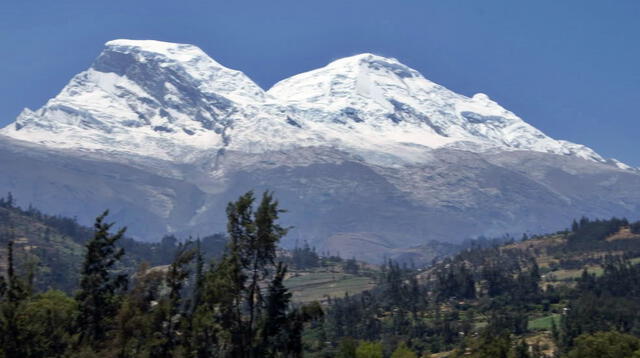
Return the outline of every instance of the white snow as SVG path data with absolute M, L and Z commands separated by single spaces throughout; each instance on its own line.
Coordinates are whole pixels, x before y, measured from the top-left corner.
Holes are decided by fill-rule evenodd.
M 282 80 L 266 92 L 241 72 L 224 67 L 195 46 L 148 40 L 121 40 L 109 41 L 97 62 L 108 67 L 94 66 L 74 77 L 57 96 L 36 111 L 24 110 L 14 123 L 0 130 L 4 135 L 53 147 L 130 153 L 176 161 L 188 161 L 200 154 L 224 148 L 247 152 L 259 152 L 309 146 L 330 146 L 350 152 L 377 164 L 392 166 L 426 161 L 431 149 L 447 146 L 470 150 L 524 150 L 566 155 L 614 165 L 622 169 L 630 169 L 624 163 L 607 161 L 588 147 L 548 137 L 480 92 L 470 98 L 453 92 L 425 78 L 418 72 L 393 59 L 366 53 L 337 60 L 323 67 Z M 131 63 L 121 61 L 123 56 L 131 59 Z
M 105 44 L 107 50 L 125 54 L 134 54 L 140 62 L 151 61 L 159 61 L 163 67 L 174 67 L 180 71 L 184 71 L 191 77 L 192 85 L 205 93 L 219 94 L 241 103 L 250 104 L 256 101 L 263 101 L 264 91 L 240 71 L 230 69 L 223 66 L 211 58 L 198 47 L 187 44 L 180 44 L 150 40 L 133 40 L 119 39 L 110 41 Z

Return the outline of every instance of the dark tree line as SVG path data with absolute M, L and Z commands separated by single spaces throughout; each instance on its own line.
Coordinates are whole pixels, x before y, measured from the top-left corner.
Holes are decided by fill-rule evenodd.
M 13 259 L 13 242 L 9 242 L 6 278 L 0 275 L 0 356 L 13 357 L 301 357 L 303 350 L 301 339 L 304 325 L 323 317 L 322 309 L 317 305 L 294 307 L 290 301 L 291 295 L 283 284 L 287 271 L 286 265 L 276 261 L 276 244 L 288 230 L 277 223 L 281 211 L 271 193 L 265 193 L 256 207 L 253 193 L 249 192 L 227 206 L 229 240 L 224 254 L 206 265 L 201 242 L 197 241 L 177 245 L 172 262 L 169 266 L 152 268 L 143 263 L 132 277 L 119 268 L 119 263 L 126 255 L 122 245 L 125 229 L 111 233 L 113 224 L 106 221 L 107 212 L 97 218 L 92 236 L 86 243 L 85 260 L 81 267 L 79 289 L 73 298 L 59 291 L 33 292 L 28 280 L 16 274 Z
M 631 264 L 627 257 L 637 257 L 638 238 L 618 238 L 612 241 L 605 240 L 625 227 L 635 227 L 625 220 L 614 218 L 610 220 L 581 220 L 574 223 L 572 230 L 554 235 L 567 240 L 559 244 L 540 247 L 525 245 L 511 245 L 511 240 L 501 240 L 494 245 L 487 245 L 492 240 L 484 240 L 477 245 L 469 244 L 454 257 L 445 259 L 424 272 L 409 270 L 393 263 L 385 265 L 376 288 L 358 295 L 329 300 L 323 324 L 309 328 L 307 342 L 311 356 L 325 357 L 334 356 L 356 357 L 355 348 L 366 342 L 380 342 L 382 354 L 389 356 L 394 348 L 403 344 L 417 354 L 454 350 L 451 357 L 515 357 L 530 358 L 545 357 L 542 346 L 525 342 L 522 338 L 532 333 L 530 325 L 532 320 L 546 316 L 551 322 L 550 334 L 560 348 L 559 356 L 577 357 L 595 344 L 598 352 L 607 346 L 613 351 L 635 352 L 640 332 L 640 266 Z M 539 268 L 537 255 L 551 255 L 553 265 L 569 268 L 601 265 L 603 271 L 601 276 L 586 272 L 574 285 L 544 285 L 541 277 L 553 267 Z M 612 333 L 604 337 L 596 332 L 625 332 L 631 337 Z M 601 252 L 609 252 L 616 255 L 602 256 Z M 619 344 L 634 344 L 620 349 Z M 611 355 L 623 358 L 631 355 Z
M 227 237 L 215 236 L 182 242 L 170 235 L 153 245 L 138 244 L 124 237 L 124 230 L 112 232 L 113 224 L 106 222 L 107 213 L 98 217 L 92 230 L 77 225 L 74 220 L 46 216 L 31 208 L 24 210 L 16 207 L 13 197 L 0 199 L 0 222 L 19 212 L 49 223 L 50 235 L 62 232 L 83 243 L 86 249 L 83 263 L 78 268 L 78 289 L 72 297 L 61 291 L 39 289 L 33 280 L 37 272 L 21 269 L 17 263 L 12 236 L 6 236 L 6 271 L 0 278 L 0 357 L 302 357 L 415 357 L 422 354 L 452 350 L 450 357 L 542 358 L 541 348 L 524 341 L 532 318 L 552 316 L 560 312 L 561 319 L 553 320 L 550 332 L 563 357 L 589 357 L 590 352 L 619 352 L 611 357 L 640 355 L 640 267 L 630 261 L 640 249 L 637 238 L 606 239 L 628 225 L 633 233 L 638 231 L 638 223 L 630 224 L 623 219 L 575 221 L 570 231 L 557 234 L 567 240 L 560 245 L 519 250 L 510 238 L 469 243 L 457 256 L 443 260 L 423 272 L 389 261 L 381 267 L 375 288 L 360 294 L 326 299 L 326 309 L 317 304 L 295 306 L 285 285 L 289 265 L 300 270 L 321 266 L 329 261 L 340 264 L 345 272 L 356 274 L 360 269 L 357 260 L 320 256 L 308 244 L 278 259 L 275 247 L 288 230 L 277 223 L 282 212 L 271 193 L 265 193 L 258 203 L 252 191 L 227 206 Z M 542 274 L 552 268 L 539 266 L 535 256 L 543 252 L 555 259 L 551 265 L 567 268 L 601 264 L 602 272 L 598 275 L 586 271 L 574 283 L 561 287 L 542 284 Z M 141 257 L 135 274 L 125 268 L 132 253 Z
M 5 246 L 10 241 L 14 240 L 19 233 L 29 240 L 16 245 L 16 268 L 32 270 L 35 277 L 34 287 L 40 289 L 55 288 L 70 293 L 77 288 L 82 264 L 82 254 L 75 251 L 71 246 L 82 247 L 94 236 L 94 229 L 81 225 L 73 218 L 44 214 L 30 204 L 26 210 L 16 205 L 15 198 L 10 194 L 0 200 L 0 245 Z M 119 246 L 127 252 L 116 264 L 118 269 L 132 275 L 140 263 L 145 262 L 152 266 L 165 265 L 171 263 L 182 242 L 174 236 L 169 234 L 156 243 L 140 242 L 124 236 L 118 240 Z M 221 233 L 187 241 L 198 241 L 205 260 L 209 261 L 222 255 L 227 242 L 226 236 Z M 23 247 L 29 247 L 28 251 Z
M 591 220 L 583 216 L 579 221 L 574 220 L 571 227 L 571 231 L 567 237 L 569 249 L 575 250 L 578 249 L 587 249 L 602 242 L 609 236 L 619 231 L 622 227 L 629 226 L 628 220 L 624 219 L 612 218 L 608 220 Z
M 640 335 L 640 265 L 631 264 L 629 260 L 618 256 L 611 256 L 606 258 L 603 268 L 604 272 L 600 277 L 585 270 L 577 283 L 576 290 L 566 309 L 561 321 L 561 330 L 560 344 L 567 350 L 574 345 L 575 339 L 582 334 L 613 330 L 620 332 Z
M 321 266 L 321 260 L 319 255 L 314 248 L 310 247 L 306 241 L 303 247 L 295 247 L 291 252 L 291 256 L 289 262 L 293 268 L 302 270 L 307 269 L 315 268 Z

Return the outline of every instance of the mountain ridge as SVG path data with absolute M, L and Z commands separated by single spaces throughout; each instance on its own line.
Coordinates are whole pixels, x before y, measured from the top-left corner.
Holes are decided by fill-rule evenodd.
M 550 138 L 481 93 L 471 97 L 462 96 L 428 80 L 396 60 L 369 54 L 355 55 L 285 80 L 264 91 L 239 71 L 227 69 L 192 45 L 122 40 L 111 42 L 90 69 L 75 76 L 61 93 L 35 112 L 25 111 L 14 124 L 0 130 L 0 167 L 12 168 L 0 179 L 0 192 L 12 191 L 23 204 L 35 203 L 45 211 L 77 218 L 86 225 L 105 208 L 111 208 L 114 220 L 128 226 L 133 237 L 148 241 L 168 232 L 186 235 L 224 231 L 225 219 L 220 208 L 247 190 L 275 190 L 283 207 L 291 210 L 282 220 L 295 227 L 284 245 L 307 241 L 321 249 L 338 249 L 347 256 L 364 256 L 365 247 L 341 242 L 334 237 L 369 237 L 372 232 L 390 244 L 390 252 L 431 241 L 459 242 L 470 237 L 557 231 L 574 218 L 612 216 L 635 218 L 640 214 L 640 172 L 614 160 L 606 160 L 587 147 Z M 220 75 L 220 82 L 207 82 Z
M 189 161 L 193 152 L 227 149 L 254 152 L 324 145 L 347 148 L 374 162 L 389 154 L 393 158 L 384 162 L 425 162 L 424 151 L 444 146 L 472 151 L 505 150 L 530 150 L 577 157 L 600 162 L 608 162 L 623 169 L 632 169 L 616 160 L 606 160 L 586 146 L 550 138 L 481 93 L 466 98 L 428 80 L 417 71 L 394 59 L 366 53 L 335 60 L 326 66 L 284 79 L 265 91 L 244 74 L 219 64 L 196 46 L 148 40 L 111 40 L 88 70 L 76 75 L 60 93 L 37 111 L 25 109 L 15 122 L 0 130 L 5 135 L 50 146 L 94 150 L 106 148 L 180 161 Z

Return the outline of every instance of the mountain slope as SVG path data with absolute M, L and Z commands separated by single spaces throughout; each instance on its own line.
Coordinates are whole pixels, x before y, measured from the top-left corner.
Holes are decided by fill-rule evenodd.
M 640 173 L 614 160 L 604 159 L 588 147 L 550 138 L 482 94 L 467 98 L 432 82 L 396 60 L 364 53 L 335 61 L 326 66 L 279 82 L 266 92 L 240 72 L 223 67 L 195 46 L 151 41 L 112 40 L 88 70 L 74 77 L 61 93 L 36 111 L 25 110 L 14 123 L 0 130 L 0 165 L 12 169 L 0 179 L 0 191 L 13 191 L 23 204 L 33 202 L 49 212 L 75 216 L 86 224 L 105 207 L 112 207 L 115 219 L 130 227 L 133 235 L 146 240 L 165 232 L 195 234 L 224 231 L 223 206 L 246 190 L 274 189 L 288 213 L 284 219 L 295 228 L 284 245 L 306 239 L 320 248 L 340 249 L 340 237 L 369 237 L 369 242 L 384 242 L 389 252 L 433 240 L 460 241 L 471 236 L 558 230 L 573 217 L 611 215 L 637 218 L 640 214 Z M 366 248 L 344 242 L 343 255 L 363 255 Z
M 159 158 L 185 161 L 191 159 L 194 151 L 210 151 L 222 148 L 247 152 L 260 152 L 306 146 L 333 146 L 355 151 L 374 162 L 386 156 L 413 162 L 424 162 L 426 150 L 443 147 L 484 151 L 493 149 L 537 151 L 605 162 L 603 158 L 587 147 L 550 138 L 480 93 L 468 99 L 426 79 L 418 72 L 393 59 L 367 54 L 362 54 L 337 60 L 324 67 L 283 80 L 265 92 L 242 73 L 222 66 L 195 46 L 154 41 L 115 40 L 107 43 L 105 49 L 88 70 L 76 75 L 62 92 L 37 111 L 25 110 L 13 124 L 2 130 L 5 135 L 54 147 L 130 152 Z
M 472 148 L 476 151 L 497 148 L 505 150 L 526 150 L 573 156 L 603 162 L 602 158 L 590 149 L 580 145 L 551 139 L 490 99 L 486 94 L 477 94 L 470 98 L 455 93 L 426 79 L 418 72 L 393 59 L 369 54 L 362 54 L 335 61 L 325 67 L 292 77 L 278 83 L 267 92 L 277 98 L 307 123 L 338 124 L 330 127 L 338 132 L 348 128 L 343 139 L 353 145 L 365 141 L 372 149 L 379 145 L 389 146 L 389 150 L 412 151 L 409 147 L 417 145 L 428 148 L 450 147 L 455 148 Z
M 243 110 L 242 105 L 264 101 L 264 92 L 241 72 L 228 69 L 220 65 L 194 46 L 153 41 L 138 41 L 116 40 L 107 43 L 105 49 L 88 70 L 76 75 L 62 91 L 36 112 L 25 109 L 13 125 L 2 131 L 15 138 L 44 144 L 51 147 L 74 148 L 109 151 L 122 151 L 163 158 L 172 158 L 187 154 L 189 150 L 221 147 L 225 139 L 224 132 L 232 118 Z
M 72 292 L 78 288 L 80 270 L 86 253 L 86 243 L 94 234 L 93 228 L 80 225 L 75 218 L 46 214 L 31 206 L 27 209 L 18 208 L 9 200 L 0 197 L 0 273 L 6 274 L 8 255 L 8 243 L 13 241 L 14 261 L 19 274 L 26 277 L 31 273 L 35 279 L 34 284 L 38 289 L 53 288 Z M 134 273 L 142 263 L 152 266 L 168 265 L 173 261 L 181 243 L 175 237 L 165 236 L 157 243 L 144 243 L 125 237 L 118 242 L 118 246 L 123 248 L 125 252 L 118 269 L 130 274 Z M 200 237 L 200 247 L 205 260 L 209 261 L 221 255 L 226 245 L 226 238 L 222 234 Z M 111 222 L 114 216 L 109 215 L 106 222 Z M 120 227 L 118 222 L 113 231 Z

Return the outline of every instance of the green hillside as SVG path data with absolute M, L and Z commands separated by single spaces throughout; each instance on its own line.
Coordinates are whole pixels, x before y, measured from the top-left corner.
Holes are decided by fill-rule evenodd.
M 13 205 L 13 200 L 10 195 L 6 198 L 0 198 L 0 270 L 6 272 L 7 246 L 11 240 L 14 244 L 14 252 L 18 270 L 22 275 L 33 277 L 34 288 L 41 289 L 54 288 L 69 292 L 77 288 L 79 278 L 78 274 L 85 255 L 85 243 L 93 236 L 93 229 L 78 224 L 74 219 L 44 214 L 32 207 L 23 209 Z M 151 266 L 166 265 L 172 261 L 179 244 L 179 239 L 168 235 L 155 243 L 143 243 L 127 238 L 121 239 L 121 246 L 125 249 L 125 254 L 117 269 L 131 275 L 143 261 Z M 220 255 L 224 248 L 226 241 L 222 235 L 213 235 L 201 239 L 201 245 L 208 259 Z
M 34 209 L 15 208 L 10 200 L 0 198 L 0 269 L 6 272 L 0 278 L 0 356 L 93 356 L 126 357 L 149 356 L 178 357 L 238 356 L 309 357 L 359 357 L 356 352 L 376 357 L 501 358 L 626 358 L 640 356 L 640 223 L 631 223 L 624 219 L 594 220 L 583 218 L 572 223 L 566 231 L 514 240 L 482 240 L 466 243 L 463 250 L 422 269 L 390 260 L 378 266 L 335 256 L 321 255 L 307 245 L 289 251 L 277 249 L 277 243 L 288 231 L 276 223 L 279 210 L 267 192 L 258 206 L 251 191 L 228 205 L 229 237 L 213 236 L 181 245 L 175 237 L 166 237 L 157 243 L 140 243 L 114 234 L 116 229 L 98 220 L 95 232 L 71 219 L 45 215 Z M 12 247 L 14 266 L 9 265 L 8 247 Z M 74 295 L 48 288 L 58 288 Z
M 339 352 L 355 338 L 357 346 L 379 341 L 381 352 L 391 352 L 403 341 L 417 354 L 429 354 L 433 357 L 470 357 L 475 358 L 512 357 L 534 358 L 551 357 L 579 357 L 586 344 L 608 347 L 619 341 L 631 348 L 622 351 L 640 354 L 640 228 L 640 223 L 630 223 L 625 219 L 593 220 L 584 218 L 571 224 L 571 229 L 554 234 L 529 237 L 495 246 L 475 245 L 422 271 L 414 271 L 392 264 L 382 267 L 383 276 L 376 287 L 357 296 L 333 300 L 328 308 L 322 329 L 308 329 L 306 337 L 310 357 L 330 356 Z M 617 331 L 606 336 L 598 336 L 600 331 Z M 610 357 L 629 358 L 630 354 Z M 328 347 L 319 340 L 332 342 Z

